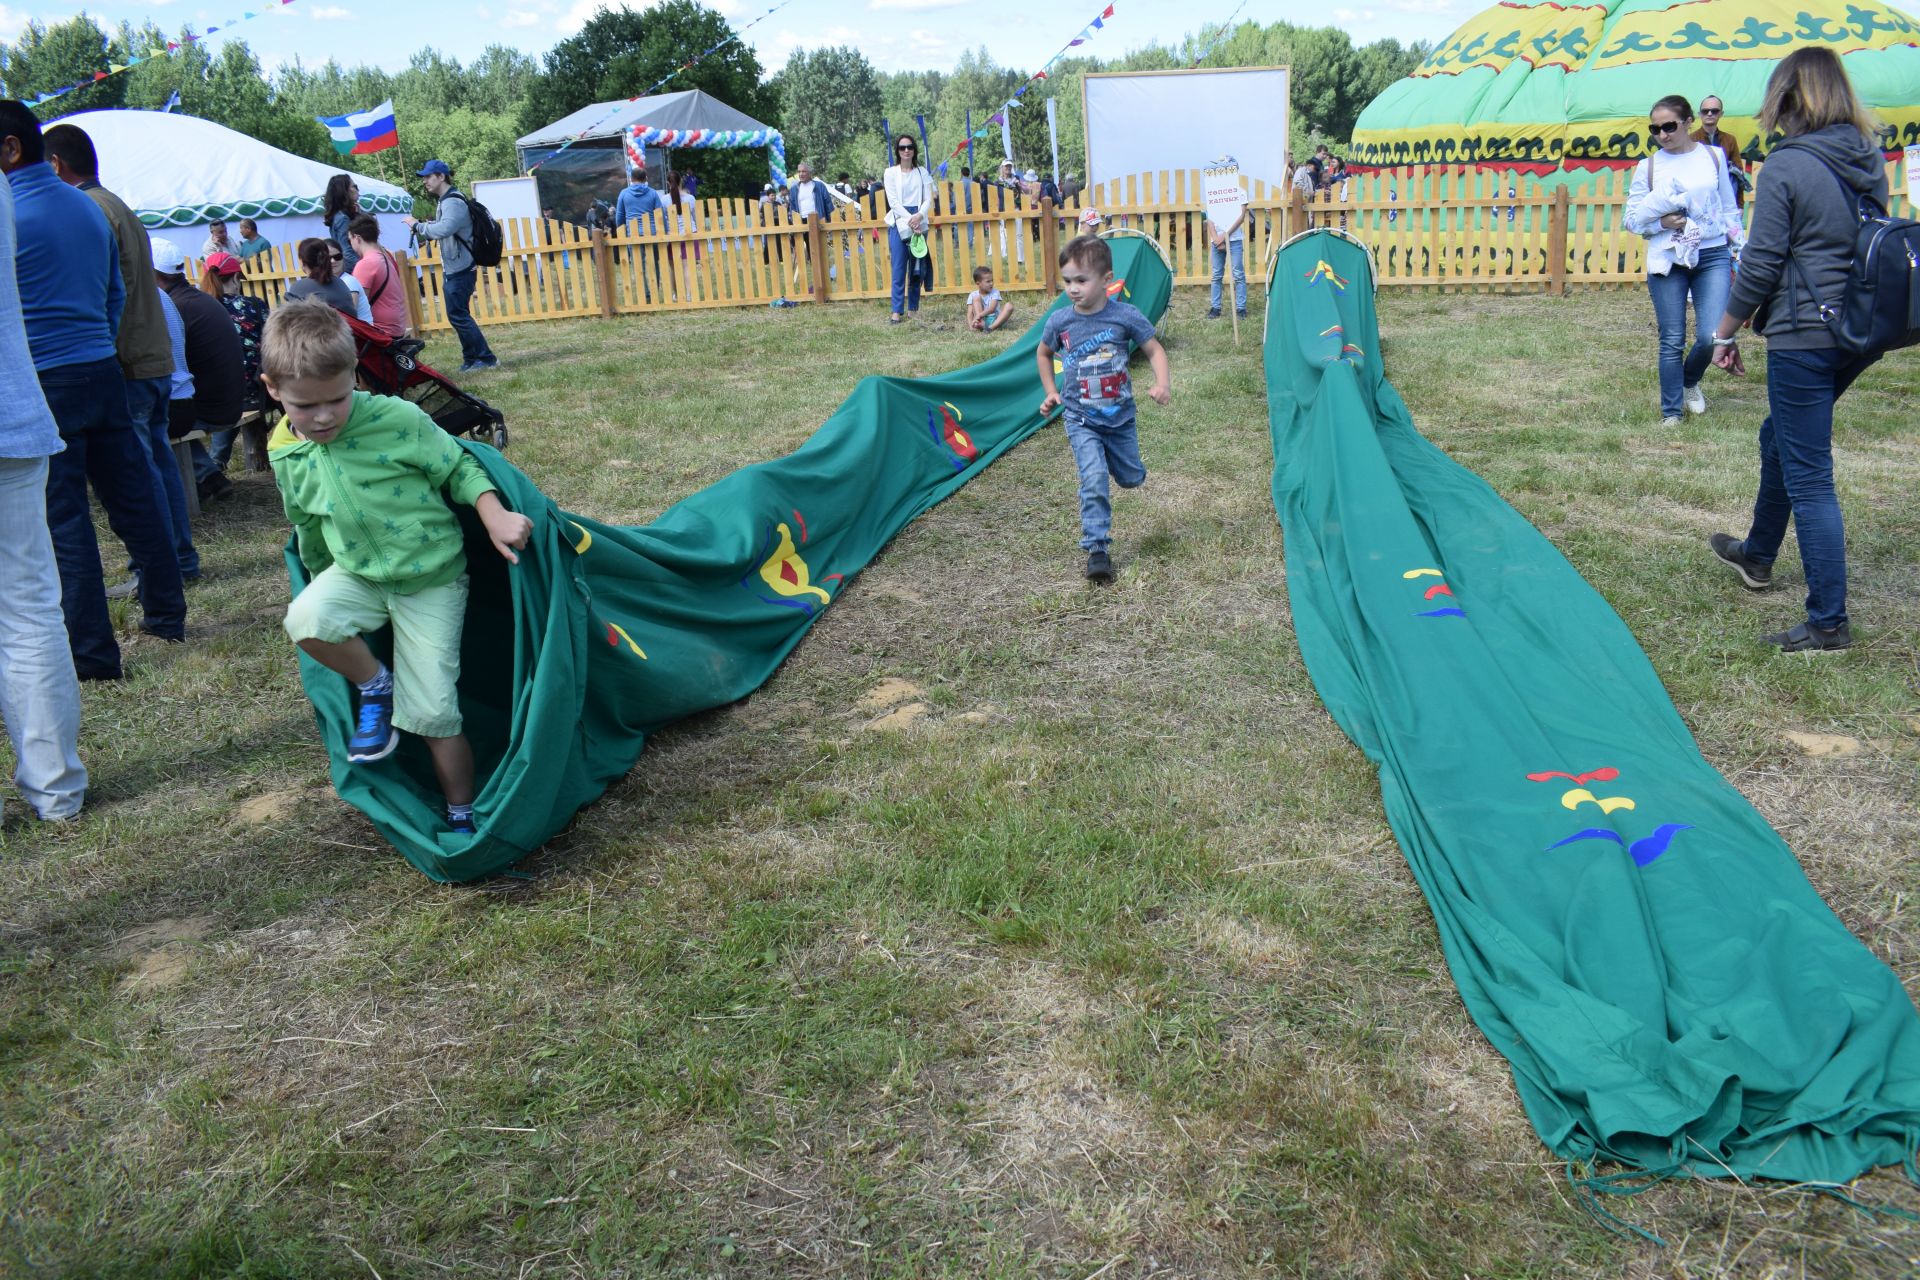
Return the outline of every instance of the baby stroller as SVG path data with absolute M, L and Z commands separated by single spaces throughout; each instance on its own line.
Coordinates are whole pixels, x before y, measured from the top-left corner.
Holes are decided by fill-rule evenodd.
M 376 394 L 397 396 L 418 405 L 447 433 L 489 440 L 496 448 L 505 449 L 509 435 L 501 412 L 479 398 L 461 390 L 444 375 L 417 359 L 425 344 L 418 338 L 390 338 L 372 326 L 351 317 L 344 317 L 356 340 L 358 379 L 364 388 Z

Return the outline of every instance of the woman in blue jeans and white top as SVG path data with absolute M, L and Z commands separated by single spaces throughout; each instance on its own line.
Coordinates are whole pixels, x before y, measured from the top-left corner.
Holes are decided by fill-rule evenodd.
M 1649 111 L 1650 133 L 1656 151 L 1636 167 L 1625 210 L 1625 226 L 1647 239 L 1648 284 L 1658 324 L 1660 407 L 1665 427 L 1679 426 L 1683 410 L 1700 415 L 1708 407 L 1698 385 L 1714 353 L 1708 336 L 1729 295 L 1733 246 L 1741 236 L 1740 216 L 1732 198 L 1724 151 L 1695 142 L 1688 134 L 1694 117 L 1688 100 L 1675 94 L 1658 100 Z M 1690 293 L 1694 302 L 1696 342 L 1685 354 L 1686 306 Z
M 1745 372 L 1735 336 L 1764 303 L 1769 413 L 1759 431 L 1760 475 L 1749 532 L 1743 541 L 1719 532 L 1709 538 L 1713 552 L 1753 591 L 1768 590 L 1789 520 L 1795 525 L 1806 584 L 1806 620 L 1762 639 L 1785 652 L 1830 653 L 1850 647 L 1844 527 L 1834 485 L 1832 443 L 1835 402 L 1878 355 L 1855 356 L 1837 349 L 1828 318 L 1842 306 L 1854 260 L 1862 198 L 1887 208 L 1888 180 L 1874 124 L 1851 86 L 1839 58 L 1818 46 L 1797 49 L 1779 63 L 1769 80 L 1758 119 L 1763 135 L 1784 135 L 1769 154 L 1755 193 L 1752 227 L 1738 280 L 1715 333 L 1713 362 L 1734 375 Z
M 931 216 L 938 194 L 931 172 L 919 163 L 917 145 L 911 135 L 902 134 L 896 139 L 895 154 L 898 163 L 885 171 L 884 186 L 888 209 L 886 216 L 892 271 L 890 323 L 899 324 L 904 312 L 917 313 L 923 279 L 930 288 L 932 274 L 930 256 L 914 257 L 909 245 L 915 235 L 926 235 L 931 229 Z

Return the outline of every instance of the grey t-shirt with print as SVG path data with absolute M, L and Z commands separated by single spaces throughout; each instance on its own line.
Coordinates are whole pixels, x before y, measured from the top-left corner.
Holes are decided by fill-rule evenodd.
M 1062 366 L 1057 379 L 1066 418 L 1072 421 L 1103 428 L 1123 427 L 1135 419 L 1135 402 L 1127 367 L 1132 348 L 1155 338 L 1154 326 L 1136 307 L 1110 297 L 1099 311 L 1084 315 L 1067 306 L 1050 313 L 1043 329 L 1041 344 L 1052 350 Z

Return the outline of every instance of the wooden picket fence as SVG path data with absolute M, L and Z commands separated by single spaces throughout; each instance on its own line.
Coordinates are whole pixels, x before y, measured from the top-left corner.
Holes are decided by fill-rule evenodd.
M 890 297 L 891 264 L 880 196 L 836 209 L 830 222 L 801 221 L 781 206 L 746 200 L 706 200 L 649 234 L 632 227 L 605 233 L 549 220 L 507 219 L 502 264 L 481 271 L 470 309 L 482 327 L 525 321 L 837 300 L 878 300 Z M 1317 225 L 1345 228 L 1372 250 L 1380 287 L 1564 293 L 1569 287 L 1639 285 L 1644 277 L 1644 241 L 1622 225 L 1631 171 L 1604 172 L 1582 192 L 1552 187 L 1527 174 L 1432 165 L 1359 174 L 1308 204 L 1288 191 L 1251 181 L 1245 262 L 1249 281 L 1260 283 L 1272 249 L 1294 231 Z M 1031 207 L 999 189 L 944 182 L 930 242 L 935 295 L 966 294 L 977 266 L 989 267 L 1002 291 L 1058 291 L 1057 247 L 1077 232 L 1081 210 L 1097 209 L 1108 226 L 1128 226 L 1151 236 L 1169 256 L 1177 285 L 1208 284 L 1212 271 L 1200 170 L 1137 176 L 1088 189 L 1058 206 Z M 429 242 L 395 254 L 419 285 L 407 297 L 416 332 L 447 330 L 439 246 Z M 284 244 L 249 263 L 247 288 L 276 305 L 301 270 Z M 1889 166 L 1897 210 L 1911 214 L 1900 165 Z

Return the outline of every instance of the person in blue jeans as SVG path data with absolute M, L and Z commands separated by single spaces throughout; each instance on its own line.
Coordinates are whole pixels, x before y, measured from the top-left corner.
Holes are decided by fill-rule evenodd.
M 61 611 L 61 582 L 46 516 L 48 459 L 65 448 L 34 374 L 15 277 L 14 217 L 10 183 L 0 180 L 0 712 L 14 753 L 14 784 L 40 819 L 59 822 L 76 816 L 85 801 L 88 776 L 76 750 L 82 705 Z
M 85 194 L 62 182 L 47 162 L 37 119 L 23 103 L 0 100 L 0 168 L 11 186 L 18 242 L 14 265 L 34 370 L 65 447 L 48 463 L 47 518 L 62 582 L 62 605 L 76 671 L 81 679 L 116 679 L 121 675 L 120 654 L 109 611 L 87 488 L 92 487 L 116 535 L 126 544 L 139 576 L 144 631 L 170 641 L 184 641 L 184 588 L 142 430 L 133 423 L 115 341 L 126 293 L 120 272 L 118 246 L 105 214 Z
M 145 287 L 153 271 L 150 234 L 125 202 L 100 184 L 97 152 L 87 132 L 68 122 L 46 128 L 42 138 L 48 162 L 61 180 L 86 193 L 107 217 L 118 246 L 121 272 L 127 295 L 117 335 L 117 348 L 134 424 L 144 431 L 154 475 L 183 578 L 190 581 L 199 577 L 199 556 L 193 542 L 183 483 L 168 434 L 169 404 L 172 381 L 172 350 L 158 292 Z M 135 584 L 129 582 L 110 591 L 109 595 L 131 595 Z
M 1743 540 L 1724 532 L 1710 535 L 1710 549 L 1752 591 L 1768 590 L 1790 520 L 1795 527 L 1807 587 L 1805 620 L 1761 640 L 1786 653 L 1835 653 L 1851 647 L 1844 524 L 1834 483 L 1832 443 L 1835 403 L 1878 355 L 1855 355 L 1837 348 L 1828 314 L 1842 307 L 1855 256 L 1861 202 L 1887 209 L 1888 182 L 1875 127 L 1852 87 L 1840 61 L 1830 50 L 1816 46 L 1797 49 L 1778 64 L 1769 81 L 1758 120 L 1763 133 L 1784 135 L 1768 158 L 1739 275 L 1713 338 L 1715 364 L 1733 374 L 1744 373 L 1736 335 L 1764 303 L 1769 412 L 1759 430 L 1760 476 L 1749 531 Z
M 887 207 L 885 217 L 892 268 L 890 324 L 901 323 L 905 315 L 917 313 L 923 288 L 931 288 L 932 263 L 927 246 L 938 193 L 931 172 L 918 160 L 918 145 L 910 135 L 900 134 L 894 142 L 898 163 L 885 170 L 883 184 Z M 920 246 L 919 254 L 911 250 L 916 240 Z
M 1085 576 L 1098 584 L 1112 581 L 1110 479 L 1125 488 L 1139 487 L 1147 477 L 1139 451 L 1136 408 L 1127 364 L 1133 349 L 1147 354 L 1156 379 L 1147 394 L 1160 406 L 1170 402 L 1170 373 L 1168 357 L 1143 312 L 1107 292 L 1113 278 L 1111 248 L 1097 236 L 1082 234 L 1061 249 L 1059 259 L 1064 287 L 1072 306 L 1054 310 L 1045 321 L 1035 356 L 1045 397 L 1039 408 L 1043 418 L 1062 407 L 1066 434 L 1079 472 L 1079 495 L 1083 535 L 1079 545 L 1089 553 Z
M 1208 317 L 1217 319 L 1221 316 L 1223 276 L 1230 259 L 1232 272 L 1236 315 L 1242 317 L 1246 314 L 1247 287 L 1244 262 L 1245 246 L 1245 229 L 1250 210 L 1249 205 L 1243 195 L 1234 220 L 1224 234 L 1209 220 L 1207 225 L 1211 242 L 1211 287 Z
M 1684 97 L 1673 95 L 1659 99 L 1649 111 L 1649 130 L 1656 151 L 1636 167 L 1623 219 L 1628 229 L 1647 238 L 1648 285 L 1658 325 L 1658 373 L 1663 427 L 1679 427 L 1683 413 L 1704 414 L 1708 406 L 1699 384 L 1713 354 L 1709 328 L 1726 307 L 1732 263 L 1730 248 L 1742 235 L 1739 212 L 1732 199 L 1724 151 L 1695 141 L 1689 134 L 1693 108 Z M 1690 295 L 1694 303 L 1696 340 L 1690 351 L 1686 346 L 1686 305 Z
M 455 186 L 446 162 L 432 158 L 418 172 L 429 194 L 437 201 L 436 219 L 422 222 L 408 215 L 403 220 L 420 238 L 442 242 L 443 296 L 449 322 L 460 340 L 463 362 L 458 371 L 464 373 L 495 368 L 500 364 L 480 328 L 471 316 L 470 305 L 477 277 L 471 249 L 472 215 L 466 198 Z

